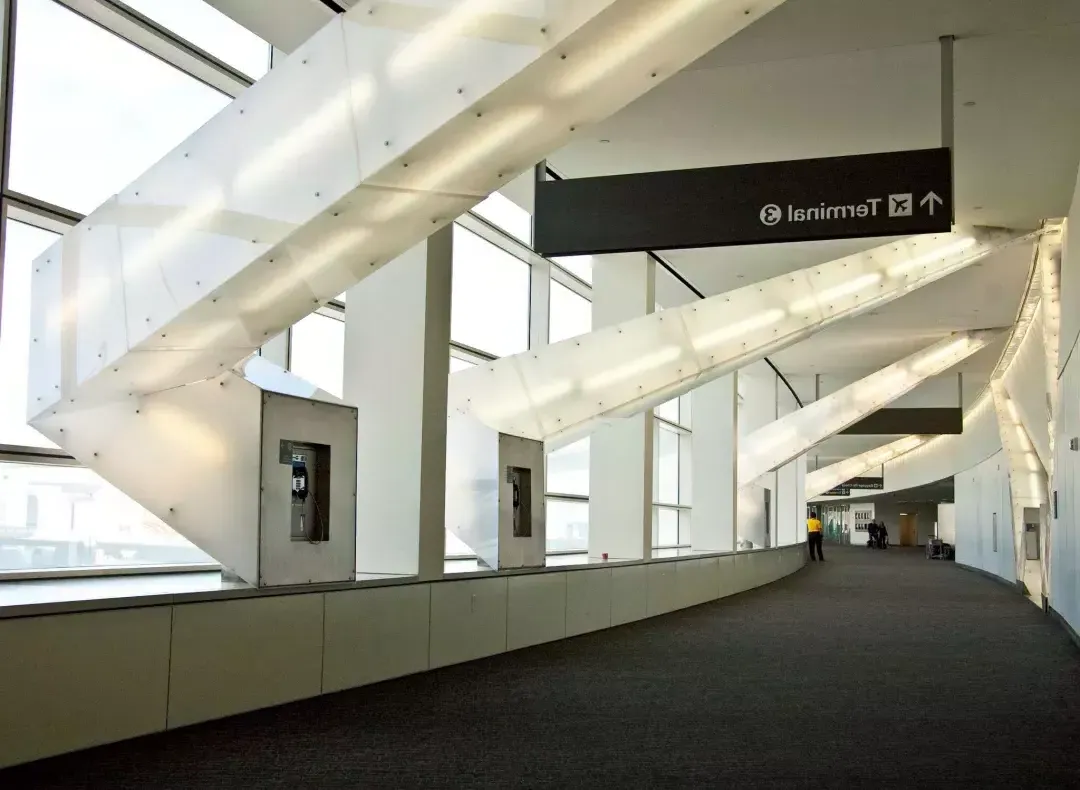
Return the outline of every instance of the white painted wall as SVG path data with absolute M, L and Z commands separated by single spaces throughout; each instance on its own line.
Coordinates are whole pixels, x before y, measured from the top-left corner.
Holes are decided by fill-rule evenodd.
M 1016 581 L 1008 465 L 1004 451 L 999 451 L 979 465 L 955 475 L 955 541 L 957 562 L 994 574 L 1011 583 Z M 994 536 L 996 518 L 996 549 Z
M 1080 437 L 1080 411 L 1076 405 L 1080 400 L 1080 358 L 1077 353 L 1077 337 L 1080 332 L 1080 178 L 1075 191 L 1062 256 L 1061 333 L 1060 358 L 1064 364 L 1058 381 L 1060 404 L 1056 428 L 1055 449 L 1055 479 L 1058 513 L 1051 526 L 1049 569 L 1050 604 L 1076 631 L 1080 632 L 1080 499 L 1080 452 L 1070 450 L 1070 440 Z
M 942 503 L 937 505 L 937 527 L 938 537 L 946 543 L 955 545 L 956 536 L 955 517 L 955 504 L 951 503 Z

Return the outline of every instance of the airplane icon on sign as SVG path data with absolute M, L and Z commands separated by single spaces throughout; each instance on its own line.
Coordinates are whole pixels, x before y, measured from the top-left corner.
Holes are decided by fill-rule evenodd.
M 889 195 L 888 208 L 888 215 L 891 217 L 905 217 L 912 216 L 913 204 L 912 193 L 898 193 Z

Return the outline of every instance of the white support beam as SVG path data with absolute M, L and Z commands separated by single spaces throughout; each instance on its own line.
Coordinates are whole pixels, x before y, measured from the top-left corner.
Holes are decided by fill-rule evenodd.
M 840 484 L 905 454 L 925 444 L 929 437 L 908 436 L 808 473 L 805 476 L 805 496 L 807 500 L 815 499 Z
M 1000 330 L 959 333 L 943 339 L 897 362 L 882 369 L 757 430 L 743 441 L 740 449 L 738 477 L 740 487 L 749 484 L 764 474 L 780 467 L 827 439 L 907 393 L 924 381 L 945 371 L 979 351 L 1000 335 Z
M 34 263 L 28 417 L 34 426 L 141 504 L 160 499 L 162 479 L 146 460 L 160 456 L 179 424 L 138 419 L 137 402 L 222 376 L 303 317 L 393 260 L 594 123 L 603 120 L 783 2 L 779 0 L 580 0 L 552 3 L 523 0 L 402 0 L 375 4 L 364 2 L 330 19 L 285 59 L 153 167 L 79 223 Z M 99 461 L 95 411 L 107 410 L 141 436 L 141 446 L 125 460 Z M 218 448 L 222 423 L 210 396 L 192 405 L 184 438 Z M 310 35 L 312 28 L 284 21 L 279 35 L 250 23 L 240 9 L 266 14 L 265 3 L 236 3 L 221 7 L 285 52 L 293 46 L 282 34 Z M 159 509 L 153 511 L 186 536 L 187 522 Z M 199 462 L 191 455 L 173 458 L 177 475 Z M 308 5 L 312 18 L 326 13 Z
M 967 229 L 950 233 L 915 237 L 600 330 L 538 350 L 501 359 L 455 375 L 450 388 L 451 405 L 504 433 L 561 444 L 591 432 L 604 421 L 636 414 L 799 341 L 834 323 L 870 310 L 935 281 L 1030 235 L 990 229 Z

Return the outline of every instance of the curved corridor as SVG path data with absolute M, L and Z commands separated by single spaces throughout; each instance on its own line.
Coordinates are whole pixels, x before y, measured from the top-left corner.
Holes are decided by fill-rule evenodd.
M 356 690 L 92 750 L 0 772 L 1 786 L 122 788 L 341 787 L 852 786 L 1066 786 L 1080 778 L 1080 656 L 1060 627 L 1009 588 L 948 563 L 926 561 L 918 551 L 828 547 L 825 562 L 753 592 L 640 623 Z

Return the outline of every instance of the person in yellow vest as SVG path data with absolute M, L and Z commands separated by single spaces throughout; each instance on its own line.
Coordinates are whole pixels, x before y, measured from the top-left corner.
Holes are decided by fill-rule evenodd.
M 821 521 L 817 517 L 816 511 L 811 511 L 809 519 L 807 520 L 808 540 L 808 544 L 811 562 L 817 559 L 824 561 L 822 548 L 823 544 L 823 529 Z M 816 548 L 817 556 L 815 559 L 815 549 Z

